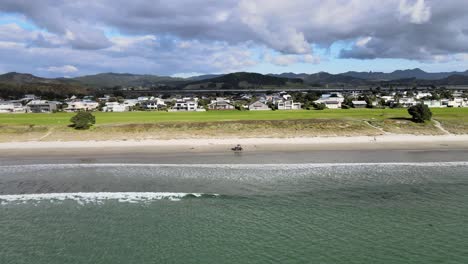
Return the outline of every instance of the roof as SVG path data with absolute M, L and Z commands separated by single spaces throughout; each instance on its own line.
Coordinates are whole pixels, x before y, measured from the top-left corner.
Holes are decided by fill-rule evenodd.
M 367 106 L 367 102 L 365 101 L 352 101 L 353 104 L 359 104 L 357 105 L 362 104 L 366 104 Z

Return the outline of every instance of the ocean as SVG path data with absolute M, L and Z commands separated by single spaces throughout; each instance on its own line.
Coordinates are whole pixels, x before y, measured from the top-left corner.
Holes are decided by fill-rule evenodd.
M 468 263 L 468 162 L 462 161 L 291 163 L 284 163 L 280 162 L 267 163 L 190 163 L 168 164 L 146 163 L 67 163 L 1 164 L 0 172 L 0 263 L 48 263 L 308 263 L 464 263 Z

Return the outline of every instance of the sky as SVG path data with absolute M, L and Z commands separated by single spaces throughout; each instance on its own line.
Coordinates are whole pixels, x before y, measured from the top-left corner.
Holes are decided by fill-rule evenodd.
M 400 69 L 420 68 L 429 72 L 454 71 L 464 71 L 468 69 L 468 2 L 464 0 L 238 0 L 161 0 L 157 1 L 141 0 L 0 0 L 0 73 L 15 71 L 47 77 L 70 77 L 107 72 L 166 75 L 185 77 L 202 74 L 244 71 L 264 73 L 294 72 L 299 73 L 362 71 L 378 71 L 389 72 Z

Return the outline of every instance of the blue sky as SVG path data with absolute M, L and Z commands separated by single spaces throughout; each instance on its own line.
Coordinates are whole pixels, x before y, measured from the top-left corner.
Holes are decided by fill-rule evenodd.
M 399 69 L 420 68 L 428 72 L 451 71 L 466 71 L 468 67 L 468 7 L 462 0 L 444 2 L 432 0 L 389 0 L 384 2 L 373 0 L 328 1 L 308 0 L 281 1 L 277 0 L 232 0 L 220 1 L 210 0 L 174 1 L 162 0 L 156 3 L 148 1 L 101 0 L 91 1 L 42 0 L 30 1 L 1 0 L 0 8 L 0 73 L 13 71 L 27 72 L 46 77 L 74 76 L 106 72 L 122 72 L 163 75 L 188 76 L 200 74 L 245 71 L 268 73 L 294 72 L 299 73 L 362 71 L 378 71 L 389 72 Z

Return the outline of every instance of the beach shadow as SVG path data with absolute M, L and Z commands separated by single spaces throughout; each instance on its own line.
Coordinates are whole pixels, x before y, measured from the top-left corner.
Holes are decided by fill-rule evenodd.
M 403 117 L 391 117 L 393 118 L 389 118 L 387 119 L 394 120 L 398 120 L 402 121 L 400 120 L 409 121 L 415 121 L 411 118 Z

